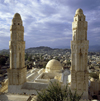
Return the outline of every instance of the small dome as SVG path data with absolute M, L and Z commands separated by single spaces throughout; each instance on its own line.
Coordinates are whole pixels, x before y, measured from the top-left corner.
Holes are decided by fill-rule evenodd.
M 62 67 L 60 62 L 57 60 L 53 59 L 49 61 L 46 66 L 46 71 L 58 71 L 62 70 L 63 67 Z
M 83 14 L 83 10 L 79 8 L 80 9 L 77 9 L 75 14 Z
M 19 13 L 15 13 L 14 18 L 20 18 L 21 20 L 21 17 Z

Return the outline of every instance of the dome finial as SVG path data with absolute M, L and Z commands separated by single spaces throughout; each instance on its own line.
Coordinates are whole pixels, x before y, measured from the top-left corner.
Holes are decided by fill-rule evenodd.
M 14 18 L 21 18 L 20 14 L 19 13 L 15 13 Z
M 83 10 L 80 8 L 77 9 L 75 14 L 83 14 Z

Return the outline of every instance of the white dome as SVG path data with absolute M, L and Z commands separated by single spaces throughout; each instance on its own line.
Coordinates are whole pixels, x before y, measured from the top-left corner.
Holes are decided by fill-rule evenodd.
M 61 63 L 57 60 L 53 59 L 49 61 L 46 66 L 46 71 L 58 71 L 62 70 L 62 68 Z

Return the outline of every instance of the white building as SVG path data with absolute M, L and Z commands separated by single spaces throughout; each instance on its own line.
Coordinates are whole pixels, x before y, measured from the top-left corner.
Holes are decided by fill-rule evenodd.
M 83 98 L 88 99 L 88 76 L 87 63 L 88 45 L 89 41 L 87 39 L 87 23 L 85 20 L 85 16 L 83 13 L 82 9 L 78 9 L 77 11 L 76 9 L 76 13 L 74 17 L 74 21 L 72 25 L 73 33 L 73 35 L 71 43 L 71 74 L 70 76 L 70 71 L 66 70 L 63 70 L 63 68 L 60 63 L 60 62 L 54 59 L 51 60 L 47 63 L 46 68 L 47 69 L 37 69 L 35 68 L 26 74 L 25 61 L 25 48 L 24 33 L 24 29 L 21 18 L 20 14 L 17 13 L 15 14 L 13 19 L 12 20 L 12 24 L 10 28 L 11 34 L 11 39 L 9 43 L 10 53 L 10 68 L 8 71 L 8 79 L 9 83 L 8 88 L 8 93 L 15 94 L 29 94 L 27 95 L 33 94 L 37 94 L 37 91 L 41 91 L 43 89 L 47 88 L 50 82 L 50 81 L 54 81 L 57 80 L 62 86 L 67 84 L 65 83 L 69 83 L 69 87 L 70 86 L 72 91 L 75 91 L 76 88 L 79 94 L 83 92 L 84 90 L 84 93 Z

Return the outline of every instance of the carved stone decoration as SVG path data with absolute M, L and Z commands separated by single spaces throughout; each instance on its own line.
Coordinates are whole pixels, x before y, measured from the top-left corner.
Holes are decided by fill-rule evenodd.
M 76 89 L 74 88 L 75 86 L 73 85 L 76 85 L 76 88 L 78 92 L 84 92 L 84 95 L 82 95 L 86 98 L 84 99 L 88 99 L 88 90 L 86 85 L 88 85 L 88 78 L 87 63 L 87 61 L 88 47 L 89 41 L 87 39 L 87 21 L 85 21 L 85 15 L 83 14 L 83 10 L 81 9 L 77 9 L 76 11 L 76 15 L 75 13 L 74 19 L 78 19 L 73 21 L 75 22 L 72 23 L 72 29 L 73 35 L 72 39 L 73 38 L 71 42 L 71 57 L 72 61 L 71 66 L 71 88 L 72 90 Z M 73 46 L 75 47 L 77 48 L 73 48 Z M 72 54 L 74 53 L 75 55 Z M 75 75 L 74 73 L 75 71 Z

